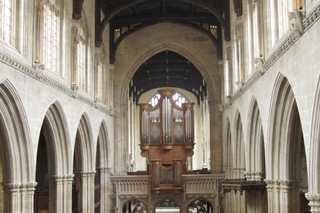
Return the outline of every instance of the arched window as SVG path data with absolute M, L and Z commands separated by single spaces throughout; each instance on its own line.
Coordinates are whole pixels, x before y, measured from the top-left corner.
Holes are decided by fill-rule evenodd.
M 82 14 L 82 19 L 81 17 L 80 21 L 78 25 L 74 27 L 73 34 L 74 39 L 73 56 L 73 83 L 78 84 L 79 88 L 87 92 L 88 92 L 88 87 L 89 77 L 87 68 L 88 50 L 88 43 L 87 20 L 84 14 Z
M 1 39 L 5 41 L 7 43 L 12 44 L 13 40 L 14 32 L 14 27 L 13 29 L 14 23 L 13 15 L 15 14 L 15 10 L 14 6 L 16 1 L 14 0 L 0 0 L 0 20 L 0 33 Z
M 59 0 L 48 0 L 44 1 L 42 0 L 38 0 L 36 6 L 37 17 L 36 28 L 36 47 L 35 62 L 37 63 L 44 64 L 45 68 L 50 71 L 61 75 L 60 70 L 59 56 L 60 54 L 60 4 Z
M 278 8 L 279 30 L 279 39 L 285 34 L 288 29 L 289 25 L 288 24 L 288 16 L 289 18 L 288 11 L 288 1 L 286 0 L 279 0 L 278 3 Z

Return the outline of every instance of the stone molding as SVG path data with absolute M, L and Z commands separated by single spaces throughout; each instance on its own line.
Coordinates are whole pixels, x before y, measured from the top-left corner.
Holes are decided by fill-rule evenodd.
M 17 191 L 15 192 L 22 191 L 28 191 L 32 192 L 34 191 L 37 184 L 35 181 L 35 183 L 31 183 L 32 182 L 28 183 L 1 183 L 2 186 L 4 191 Z
M 53 181 L 58 182 L 72 182 L 74 177 L 74 174 L 69 174 L 71 175 L 51 175 L 50 177 Z
M 0 53 L 0 62 L 1 62 L 27 75 L 53 88 L 71 97 L 73 97 L 79 101 L 84 103 L 90 106 L 95 108 L 104 113 L 111 116 L 114 116 L 114 109 L 108 107 L 100 103 L 99 102 L 98 106 L 94 98 L 91 99 L 80 94 L 75 95 L 75 91 L 72 87 L 70 88 L 45 75 L 44 74 L 43 72 L 45 68 L 45 65 L 41 64 L 36 64 L 38 63 L 33 64 L 33 67 L 30 67 L 3 53 Z
M 318 4 L 309 14 L 302 22 L 303 22 L 303 26 L 305 32 L 306 31 L 315 23 L 320 19 L 320 4 Z

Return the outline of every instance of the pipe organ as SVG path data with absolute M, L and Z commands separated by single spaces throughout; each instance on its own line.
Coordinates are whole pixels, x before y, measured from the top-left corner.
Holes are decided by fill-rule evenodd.
M 166 90 L 161 90 L 147 103 L 140 104 L 140 140 L 141 155 L 147 158 L 148 166 L 148 172 L 152 177 L 152 192 L 156 193 L 167 192 L 181 193 L 183 189 L 181 182 L 181 175 L 187 173 L 190 166 L 187 165 L 193 154 L 194 142 L 194 118 L 193 109 L 194 103 L 190 103 L 180 94 L 170 89 L 164 89 Z

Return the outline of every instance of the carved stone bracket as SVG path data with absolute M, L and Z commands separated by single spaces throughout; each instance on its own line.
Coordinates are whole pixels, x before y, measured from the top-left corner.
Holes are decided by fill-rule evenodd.
M 254 69 L 255 71 L 260 73 L 261 75 L 264 71 L 263 66 L 264 60 L 263 62 L 263 58 L 259 57 L 260 58 L 255 58 L 254 61 Z
M 73 92 L 72 95 L 75 99 L 78 95 L 79 86 L 75 83 L 72 83 L 72 84 L 71 88 Z
M 33 68 L 35 72 L 36 77 L 39 78 L 43 75 L 43 71 L 45 70 L 45 65 L 43 64 L 41 64 L 37 62 L 36 61 L 33 65 Z
M 291 31 L 295 31 L 301 34 L 302 32 L 303 34 L 303 25 L 301 15 L 298 11 L 294 10 L 294 11 L 289 13 L 289 28 Z

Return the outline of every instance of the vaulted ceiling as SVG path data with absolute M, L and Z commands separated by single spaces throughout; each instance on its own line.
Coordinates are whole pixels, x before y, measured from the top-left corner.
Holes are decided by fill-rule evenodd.
M 96 46 L 101 46 L 103 32 L 107 24 L 109 24 L 110 34 L 110 63 L 114 63 L 116 59 L 115 57 L 118 46 L 126 37 L 135 32 L 151 25 L 163 22 L 171 22 L 188 26 L 202 32 L 208 36 L 216 47 L 217 57 L 222 58 L 222 39 L 230 40 L 229 0 L 96 0 L 96 25 L 95 40 Z M 193 93 L 200 101 L 206 94 L 206 87 L 203 78 L 198 70 L 187 60 L 182 56 L 169 51 L 165 51 L 154 56 L 148 60 L 138 69 L 129 86 L 130 93 L 137 102 L 142 93 L 154 88 L 171 86 L 181 88 Z M 81 8 L 84 0 L 73 0 L 73 18 L 78 20 L 81 16 Z M 242 0 L 233 0 L 234 10 L 239 17 L 242 13 Z

